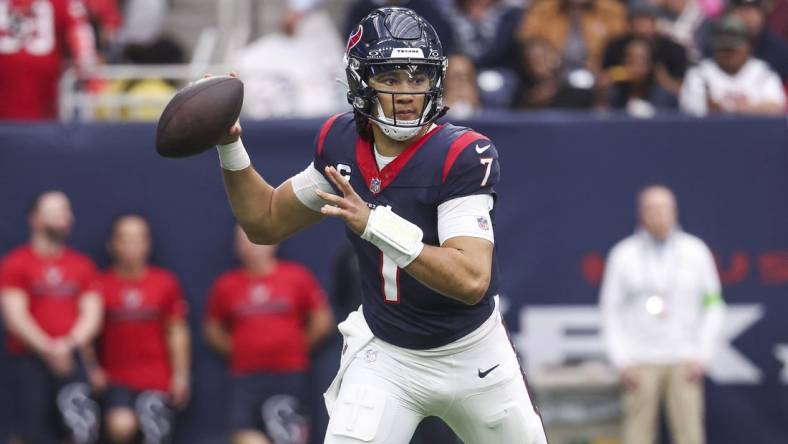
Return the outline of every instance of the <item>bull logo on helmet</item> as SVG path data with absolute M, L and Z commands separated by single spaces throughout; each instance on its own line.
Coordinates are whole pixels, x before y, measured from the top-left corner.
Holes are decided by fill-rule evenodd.
M 363 32 L 363 28 L 360 24 L 357 29 L 354 33 L 350 35 L 347 43 L 346 52 L 346 56 L 348 55 L 352 48 L 356 46 L 361 39 Z

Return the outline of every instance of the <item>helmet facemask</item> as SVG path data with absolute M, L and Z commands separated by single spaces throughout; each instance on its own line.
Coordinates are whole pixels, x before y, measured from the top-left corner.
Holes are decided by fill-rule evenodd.
M 415 136 L 424 127 L 430 124 L 441 115 L 443 80 L 445 69 L 445 62 L 441 60 L 416 60 L 412 59 L 396 60 L 391 59 L 378 62 L 363 62 L 351 57 L 347 63 L 348 79 L 352 89 L 355 83 L 358 89 L 352 101 L 354 109 L 375 123 L 386 136 L 398 141 L 407 140 Z M 410 103 L 397 103 L 402 96 L 411 96 L 415 99 Z M 417 100 L 414 96 L 424 96 L 422 101 Z

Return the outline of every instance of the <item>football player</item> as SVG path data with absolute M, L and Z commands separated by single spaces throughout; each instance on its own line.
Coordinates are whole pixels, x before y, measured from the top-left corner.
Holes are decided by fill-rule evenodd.
M 469 129 L 435 122 L 445 111 L 442 100 L 446 58 L 432 25 L 408 8 L 381 8 L 364 17 L 349 38 L 345 58 L 351 112 L 334 116 L 324 123 L 316 140 L 314 160 L 305 170 L 274 189 L 254 169 L 240 139 L 241 127 L 235 124 L 218 148 L 228 197 L 237 219 L 253 243 L 275 244 L 325 217 L 342 218 L 358 255 L 363 289 L 362 307 L 339 326 L 345 341 L 339 372 L 325 395 L 330 418 L 325 443 L 407 443 L 421 419 L 429 415 L 441 417 L 466 443 L 545 443 L 546 439 L 540 417 L 532 403 L 517 359 L 497 308 L 498 268 L 494 252 L 494 187 L 499 179 L 498 153 L 490 138 Z

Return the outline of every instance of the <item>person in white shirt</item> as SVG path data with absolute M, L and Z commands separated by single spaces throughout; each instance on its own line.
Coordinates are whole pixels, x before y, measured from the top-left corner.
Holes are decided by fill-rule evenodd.
M 736 16 L 725 16 L 715 26 L 712 33 L 711 42 L 713 49 L 713 58 L 704 60 L 688 71 L 681 89 L 679 100 L 681 110 L 697 116 L 702 116 L 717 112 L 741 114 L 780 114 L 786 111 L 786 98 L 779 76 L 771 69 L 767 63 L 751 56 L 752 49 L 746 26 Z
M 623 444 L 653 444 L 656 438 L 659 413 L 664 402 L 673 444 L 700 444 L 705 442 L 703 423 L 703 374 L 720 339 L 725 310 L 719 278 L 711 252 L 702 240 L 678 228 L 676 200 L 671 190 L 662 185 L 652 185 L 643 189 L 638 196 L 640 226 L 637 231 L 614 246 L 608 257 L 600 297 L 603 333 L 609 357 L 615 367 L 620 371 L 624 388 L 622 440 Z

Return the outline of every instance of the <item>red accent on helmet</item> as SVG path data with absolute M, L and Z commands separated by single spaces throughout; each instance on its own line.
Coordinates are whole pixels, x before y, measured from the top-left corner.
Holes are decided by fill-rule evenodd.
M 350 50 L 357 45 L 361 39 L 363 32 L 363 28 L 360 24 L 357 29 L 354 33 L 350 35 L 347 43 L 346 54 L 349 54 Z

